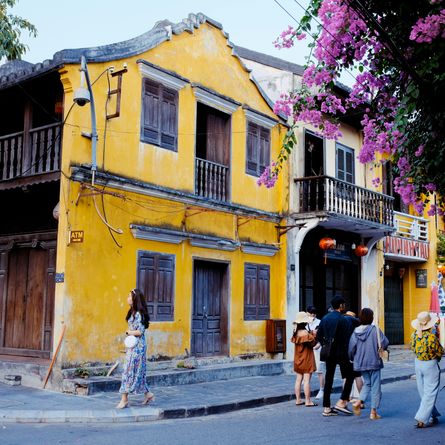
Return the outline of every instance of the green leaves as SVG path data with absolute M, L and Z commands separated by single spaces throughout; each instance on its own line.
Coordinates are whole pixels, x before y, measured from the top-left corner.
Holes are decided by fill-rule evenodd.
M 27 20 L 15 15 L 8 14 L 8 8 L 12 8 L 16 4 L 17 0 L 0 0 L 0 60 L 4 57 L 8 60 L 20 59 L 23 54 L 28 50 L 27 46 L 20 42 L 21 31 L 28 31 L 29 35 L 35 37 L 37 34 L 37 29 Z

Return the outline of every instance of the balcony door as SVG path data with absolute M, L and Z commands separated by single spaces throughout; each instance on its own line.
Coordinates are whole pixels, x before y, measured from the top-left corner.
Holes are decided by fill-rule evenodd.
M 229 186 L 230 144 L 231 120 L 230 115 L 227 114 L 203 104 L 197 103 L 196 145 L 196 182 L 195 193 L 201 196 L 226 202 L 229 198 Z

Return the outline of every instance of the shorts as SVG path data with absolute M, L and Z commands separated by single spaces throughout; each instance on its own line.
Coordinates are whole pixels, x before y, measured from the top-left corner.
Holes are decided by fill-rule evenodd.
M 318 349 L 313 351 L 314 352 L 316 367 L 315 373 L 320 374 L 325 374 L 326 372 L 326 370 L 325 363 L 320 361 L 320 354 L 321 348 Z

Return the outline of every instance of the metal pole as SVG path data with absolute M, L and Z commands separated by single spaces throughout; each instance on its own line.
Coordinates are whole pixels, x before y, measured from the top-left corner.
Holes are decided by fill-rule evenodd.
M 97 141 L 98 137 L 97 133 L 96 120 L 95 106 L 93 93 L 89 75 L 85 56 L 81 56 L 81 73 L 84 73 L 87 85 L 88 90 L 90 94 L 90 103 L 91 121 L 92 131 L 91 135 L 92 143 L 92 163 L 91 167 L 92 173 L 93 183 L 94 185 L 94 179 L 97 168 L 96 154 L 97 152 Z

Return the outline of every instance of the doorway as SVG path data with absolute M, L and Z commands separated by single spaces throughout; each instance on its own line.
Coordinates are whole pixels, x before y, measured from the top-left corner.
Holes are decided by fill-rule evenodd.
M 33 357 L 50 358 L 52 345 L 55 283 L 55 241 L 53 242 L 43 242 L 45 249 L 40 245 L 33 247 L 17 247 L 0 253 L 0 321 L 2 329 L 0 335 L 0 353 Z
M 193 282 L 192 331 L 191 342 L 191 355 L 198 357 L 202 357 L 228 355 L 229 350 L 228 345 L 228 265 L 224 263 L 196 260 L 194 261 Z
M 403 288 L 402 281 L 396 268 L 392 268 L 385 272 L 384 283 L 384 303 L 385 317 L 384 321 L 385 325 L 385 334 L 388 339 L 390 344 L 399 345 L 404 343 L 403 314 Z

